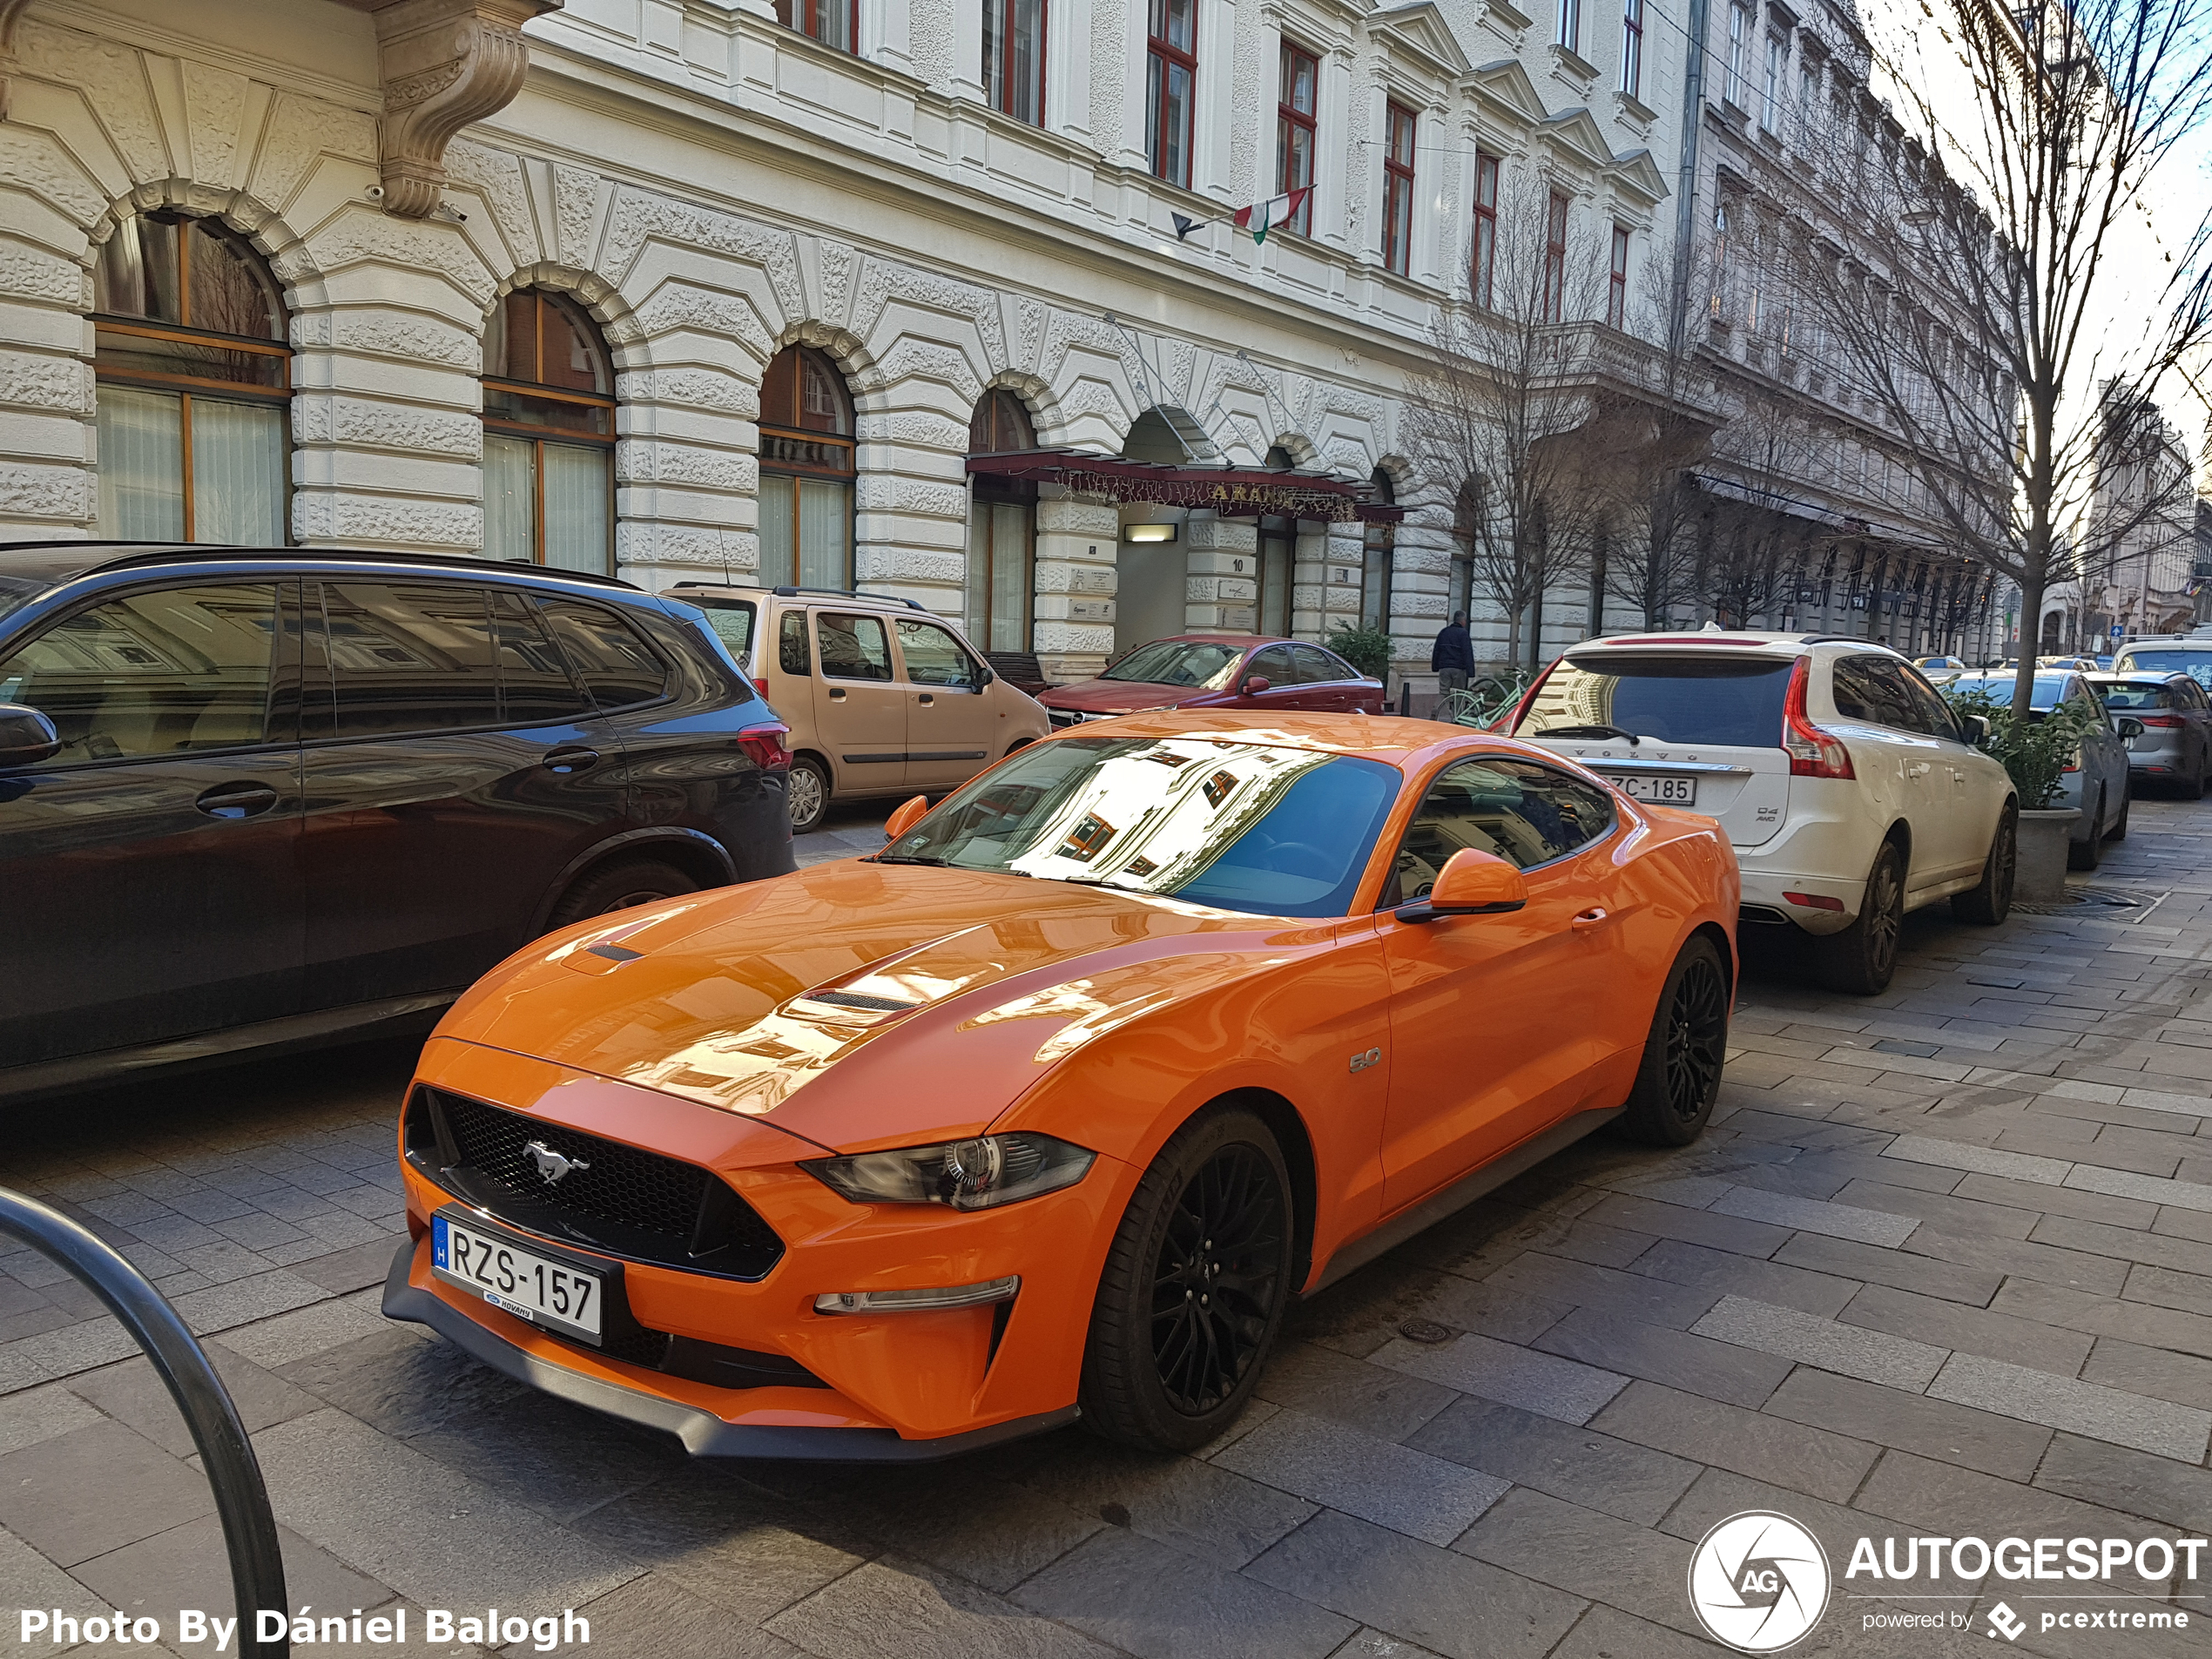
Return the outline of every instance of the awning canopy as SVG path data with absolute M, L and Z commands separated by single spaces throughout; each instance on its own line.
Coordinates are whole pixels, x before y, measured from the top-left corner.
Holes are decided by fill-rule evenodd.
M 1065 449 L 1042 449 L 968 456 L 968 472 L 1060 485 L 1072 490 L 1106 496 L 1115 500 L 1211 509 L 1226 516 L 1274 516 L 1331 522 L 1398 523 L 1406 516 L 1402 506 L 1364 499 L 1364 487 L 1322 474 L 1165 465 Z

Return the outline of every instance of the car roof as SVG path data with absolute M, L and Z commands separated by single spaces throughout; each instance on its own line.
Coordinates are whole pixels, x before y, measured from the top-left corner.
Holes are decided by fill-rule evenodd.
M 1744 650 L 1797 649 L 1824 644 L 1838 644 L 1880 652 L 1905 661 L 1902 654 L 1885 645 L 1849 637 L 1795 631 L 1732 631 L 1708 632 L 1654 632 L 1602 637 L 1587 639 L 1568 648 L 1568 652 L 1578 655 L 1592 650 L 1646 650 L 1655 647 L 1689 646 Z
M 44 578 L 57 584 L 94 574 L 176 564 L 187 568 L 195 563 L 296 564 L 306 567 L 334 563 L 356 563 L 574 582 L 597 589 L 612 588 L 644 597 L 635 584 L 613 577 L 513 561 L 493 560 L 465 555 L 339 548 L 253 548 L 199 543 L 50 542 L 0 543 L 0 572 Z
M 831 600 L 847 605 L 876 606 L 889 610 L 916 610 L 946 620 L 916 600 L 904 596 L 869 593 L 864 591 L 779 584 L 768 588 L 732 581 L 715 582 L 690 580 L 656 590 L 661 597 L 679 598 L 689 594 L 709 593 L 758 599 L 773 597 L 801 601 Z
M 2193 677 L 2181 671 L 2158 670 L 2128 671 L 2082 671 L 2085 678 L 2096 684 L 2159 684 L 2174 681 L 2193 680 Z

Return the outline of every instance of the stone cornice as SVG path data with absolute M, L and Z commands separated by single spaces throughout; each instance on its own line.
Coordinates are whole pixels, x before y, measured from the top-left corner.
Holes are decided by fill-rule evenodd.
M 529 50 L 519 31 L 525 21 L 563 5 L 564 0 L 341 0 L 341 3 L 374 16 L 379 45 L 379 71 L 383 99 L 380 126 L 380 161 L 383 208 L 398 216 L 423 219 L 437 210 L 447 179 L 443 161 L 448 143 L 462 128 L 503 109 L 521 89 L 529 64 Z
M 30 0 L 0 0 L 0 121 L 8 117 L 11 80 L 16 68 L 14 54 L 14 37 L 17 25 L 28 5 Z

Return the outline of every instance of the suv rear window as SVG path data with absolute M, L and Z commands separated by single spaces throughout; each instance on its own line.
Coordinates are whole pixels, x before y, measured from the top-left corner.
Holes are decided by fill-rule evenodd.
M 1534 705 L 1513 732 L 1518 738 L 1610 734 L 1593 728 L 1609 727 L 1662 741 L 1723 746 L 1777 747 L 1781 745 L 1785 695 L 1796 659 L 1678 654 L 1642 656 L 1608 653 L 1562 659 L 1545 680 Z

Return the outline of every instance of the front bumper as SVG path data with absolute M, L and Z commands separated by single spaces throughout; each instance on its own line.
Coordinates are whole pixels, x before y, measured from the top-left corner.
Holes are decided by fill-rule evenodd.
M 425 1325 L 484 1365 L 550 1394 L 637 1425 L 674 1434 L 694 1456 L 853 1462 L 922 1462 L 938 1460 L 1055 1428 L 1077 1419 L 1080 1408 L 1071 1406 L 922 1441 L 906 1440 L 889 1428 L 779 1424 L 733 1424 L 701 1407 L 583 1372 L 536 1356 L 481 1323 L 427 1279 L 427 1242 L 411 1239 L 399 1246 L 388 1275 L 381 1308 L 386 1318 Z

